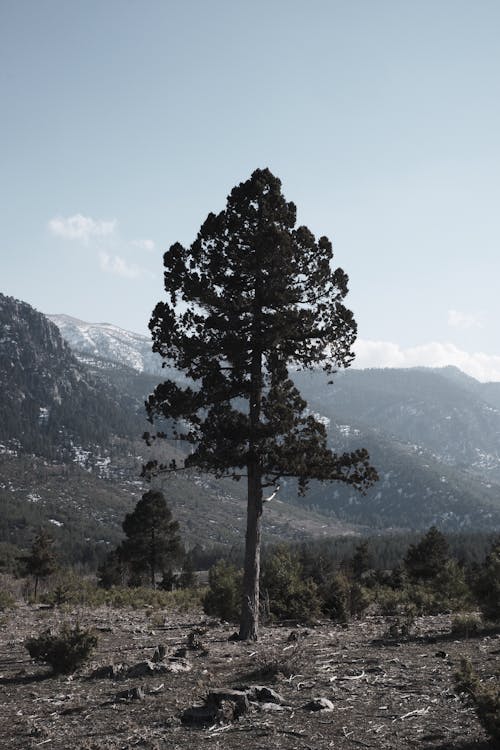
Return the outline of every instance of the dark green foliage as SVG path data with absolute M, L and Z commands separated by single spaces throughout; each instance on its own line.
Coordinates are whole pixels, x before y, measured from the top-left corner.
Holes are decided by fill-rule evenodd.
M 203 601 L 203 606 L 204 610 L 207 614 L 217 616 L 224 620 L 232 622 L 237 622 L 240 616 L 241 608 L 241 591 L 242 573 L 233 565 L 222 560 L 212 567 L 209 572 L 209 587 Z
M 427 581 L 436 577 L 442 570 L 449 557 L 449 548 L 445 536 L 435 527 L 431 527 L 419 543 L 410 546 L 404 560 L 406 570 L 411 580 L 416 581 Z
M 113 586 L 119 586 L 125 584 L 126 567 L 122 558 L 122 549 L 119 547 L 109 552 L 102 563 L 98 566 L 97 574 L 99 585 L 107 590 Z
M 348 578 L 344 573 L 339 572 L 334 575 L 322 586 L 321 591 L 323 602 L 323 611 L 330 618 L 343 624 L 348 624 L 350 617 L 350 601 L 351 583 Z
M 34 597 L 36 601 L 39 580 L 46 578 L 52 574 L 57 570 L 57 558 L 54 549 L 54 539 L 45 529 L 41 529 L 35 538 L 31 550 L 30 554 L 23 559 L 27 573 L 35 578 Z
M 0 612 L 9 609 L 13 609 L 17 606 L 16 601 L 13 595 L 8 591 L 0 587 Z
M 31 657 L 37 661 L 49 664 L 55 674 L 66 674 L 74 672 L 88 659 L 97 645 L 97 638 L 90 631 L 81 629 L 78 625 L 74 628 L 64 625 L 58 634 L 52 634 L 49 629 L 37 637 L 30 638 L 25 641 L 25 645 Z
M 351 568 L 354 579 L 359 581 L 364 573 L 366 573 L 372 566 L 368 542 L 364 539 L 356 548 L 351 561 Z
M 194 588 L 197 584 L 197 577 L 193 561 L 192 556 L 188 554 L 184 560 L 183 565 L 180 576 L 179 575 L 178 586 L 181 588 Z
M 310 479 L 341 481 L 363 491 L 378 478 L 364 449 L 338 455 L 328 448 L 325 425 L 306 410 L 307 404 L 289 376 L 289 367 L 310 368 L 320 365 L 328 374 L 351 363 L 356 326 L 351 312 L 342 304 L 347 292 L 347 275 L 340 269 L 332 269 L 332 245 L 325 236 L 317 240 L 306 227 L 296 227 L 296 207 L 283 198 L 280 181 L 267 170 L 257 169 L 249 180 L 233 189 L 221 214 L 209 214 L 189 249 L 176 242 L 164 255 L 166 302 L 157 303 L 150 325 L 156 352 L 186 376 L 186 386 L 170 379 L 157 387 L 147 404 L 149 419 L 173 420 L 175 427 L 171 436 L 187 440 L 194 447 L 183 464 L 212 472 L 218 476 L 247 477 L 248 505 L 243 605 L 240 636 L 246 639 L 258 637 L 260 543 L 263 487 L 275 485 L 281 477 L 296 477 L 302 493 Z M 145 435 L 149 443 L 159 436 Z M 147 465 L 146 472 L 156 467 Z
M 500 740 L 500 683 L 497 675 L 495 680 L 488 684 L 480 681 L 471 664 L 468 660 L 462 658 L 460 670 L 455 676 L 456 685 L 459 692 L 464 694 L 466 698 L 474 706 L 479 720 L 485 729 L 494 740 Z
M 458 615 L 453 618 L 451 625 L 451 631 L 454 636 L 458 638 L 468 638 L 478 633 L 480 629 L 481 623 L 477 616 L 470 614 L 465 614 L 463 615 Z
M 492 547 L 479 571 L 478 577 L 474 584 L 474 591 L 483 615 L 487 619 L 495 622 L 500 620 L 500 541 L 497 541 Z
M 119 548 L 119 555 L 130 567 L 133 583 L 140 582 L 144 573 L 148 574 L 151 587 L 155 586 L 157 572 L 166 569 L 182 558 L 184 553 L 180 538 L 178 522 L 172 519 L 172 515 L 162 492 L 152 490 L 144 494 L 133 512 L 126 515 L 123 525 L 123 529 L 127 537 Z
M 321 612 L 317 584 L 310 578 L 305 578 L 303 569 L 297 556 L 293 555 L 289 549 L 283 546 L 277 549 L 265 562 L 262 570 L 261 589 L 268 603 L 271 617 L 281 620 L 293 620 L 306 623 L 318 618 Z

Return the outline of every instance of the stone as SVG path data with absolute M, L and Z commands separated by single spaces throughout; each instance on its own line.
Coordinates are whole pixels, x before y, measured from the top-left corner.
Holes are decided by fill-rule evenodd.
M 333 711 L 334 707 L 333 703 L 329 699 L 322 697 L 318 697 L 303 706 L 304 709 L 310 711 Z
M 145 696 L 143 689 L 140 687 L 134 687 L 123 691 L 121 691 L 115 695 L 116 699 L 121 700 L 144 700 Z
M 163 661 L 165 657 L 167 652 L 165 646 L 161 644 L 159 644 L 155 649 L 155 650 L 152 657 L 152 662 L 157 663 Z
M 151 661 L 147 660 L 146 661 L 140 662 L 130 667 L 127 671 L 127 677 L 144 677 L 153 675 L 157 673 L 156 664 Z
M 234 704 L 233 714 L 233 718 L 238 718 L 249 710 L 249 702 L 247 694 L 245 691 L 222 688 L 215 688 L 209 692 L 205 700 L 206 706 L 214 706 L 218 709 L 222 708 L 222 704 L 228 701 Z
M 217 708 L 214 706 L 208 706 L 205 704 L 195 704 L 184 711 L 181 715 L 181 722 L 186 725 L 203 726 L 210 725 L 216 722 Z
M 270 687 L 266 686 L 252 686 L 246 691 L 249 699 L 254 701 L 277 704 L 281 705 L 285 702 L 282 696 Z
M 119 664 L 115 665 L 104 665 L 93 670 L 89 676 L 92 679 L 118 679 L 123 673 L 123 664 Z

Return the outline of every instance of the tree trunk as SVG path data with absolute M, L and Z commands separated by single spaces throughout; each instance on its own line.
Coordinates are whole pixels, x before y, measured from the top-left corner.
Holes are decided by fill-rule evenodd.
M 247 520 L 241 618 L 239 640 L 257 640 L 259 621 L 259 589 L 260 567 L 261 523 L 263 505 L 262 498 L 262 475 L 260 455 L 258 449 L 261 414 L 262 386 L 261 316 L 262 312 L 261 287 L 262 283 L 259 263 L 256 270 L 255 291 L 253 307 L 253 317 L 251 341 L 251 349 L 249 411 L 250 432 L 247 464 L 248 482 L 247 511 Z
M 259 589 L 260 567 L 261 524 L 262 512 L 262 489 L 260 472 L 256 464 L 252 463 L 248 468 L 248 484 L 247 521 L 245 555 L 242 607 L 239 636 L 241 640 L 257 640 L 259 621 Z
M 151 587 L 155 590 L 155 572 L 156 560 L 155 531 L 152 527 L 151 534 L 151 538 L 150 561 L 150 577 Z

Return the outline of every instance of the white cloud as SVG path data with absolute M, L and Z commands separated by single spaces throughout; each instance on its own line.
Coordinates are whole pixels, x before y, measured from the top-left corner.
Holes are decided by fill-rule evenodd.
M 487 354 L 479 352 L 473 353 L 465 352 L 452 343 L 431 342 L 414 347 L 404 348 L 391 342 L 359 339 L 356 343 L 354 348 L 356 355 L 353 366 L 357 368 L 390 367 L 404 368 L 421 366 L 434 367 L 441 367 L 449 365 L 454 365 L 469 375 L 483 382 L 492 381 L 500 381 L 500 356 Z
M 476 328 L 483 328 L 483 313 L 465 313 L 451 309 L 448 312 L 448 325 L 457 328 L 468 330 Z
M 143 274 L 142 269 L 132 264 L 127 263 L 127 261 L 119 256 L 116 255 L 112 256 L 105 252 L 101 252 L 99 256 L 100 264 L 101 269 L 105 272 L 131 279 L 137 278 Z
M 131 243 L 134 247 L 151 252 L 155 250 L 156 246 L 154 241 L 149 239 L 138 239 L 140 240 L 135 240 Z
M 93 237 L 101 238 L 108 237 L 114 233 L 116 226 L 116 220 L 94 220 L 93 218 L 84 216 L 80 213 L 69 217 L 55 217 L 48 222 L 48 229 L 55 236 L 70 240 L 75 240 L 86 243 Z

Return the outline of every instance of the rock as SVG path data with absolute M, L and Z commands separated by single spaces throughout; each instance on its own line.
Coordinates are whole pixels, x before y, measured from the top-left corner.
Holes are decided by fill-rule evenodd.
M 215 688 L 209 692 L 205 700 L 206 706 L 214 706 L 218 709 L 222 707 L 223 702 L 229 702 L 234 703 L 233 718 L 238 718 L 249 710 L 249 702 L 247 693 L 243 691 L 223 688 Z
M 153 662 L 156 663 L 163 661 L 165 657 L 167 652 L 165 646 L 161 644 L 159 644 L 156 648 L 153 654 L 152 659 Z
M 249 700 L 251 700 L 265 703 L 282 704 L 285 702 L 282 696 L 270 687 L 266 686 L 253 686 L 246 691 Z
M 163 661 L 159 662 L 148 661 L 140 662 L 130 667 L 127 671 L 127 677 L 145 677 L 167 673 L 177 673 L 191 671 L 191 665 L 186 659 L 170 658 L 167 662 Z
M 168 664 L 161 664 L 156 666 L 160 667 L 160 671 L 165 671 L 174 673 L 187 672 L 191 670 L 191 664 L 185 659 L 169 659 Z
M 334 705 L 330 700 L 323 697 L 319 697 L 311 701 L 303 706 L 304 709 L 310 711 L 331 711 L 334 709 Z
M 115 665 L 106 665 L 99 667 L 92 671 L 89 677 L 92 679 L 101 679 L 105 678 L 112 679 L 117 679 L 122 676 L 124 667 L 123 668 L 123 664 L 119 664 Z
M 118 700 L 144 700 L 145 696 L 143 689 L 140 687 L 135 687 L 127 690 L 121 691 L 114 696 Z
M 181 722 L 187 725 L 204 726 L 213 724 L 216 720 L 217 710 L 215 706 L 208 706 L 204 704 L 196 704 L 185 710 L 181 715 Z
M 266 702 L 260 703 L 255 704 L 258 710 L 264 712 L 279 712 L 285 710 L 283 706 L 278 704 L 274 702 Z
M 146 661 L 138 663 L 130 667 L 127 671 L 127 677 L 143 677 L 150 676 L 156 674 L 158 670 L 156 669 L 157 665 L 151 661 L 147 660 Z
M 249 710 L 250 706 L 246 692 L 238 690 L 219 688 L 211 690 L 207 695 L 203 704 L 196 704 L 184 711 L 181 716 L 181 720 L 183 724 L 203 726 L 218 723 L 226 723 L 231 722 L 237 719 L 243 714 Z

